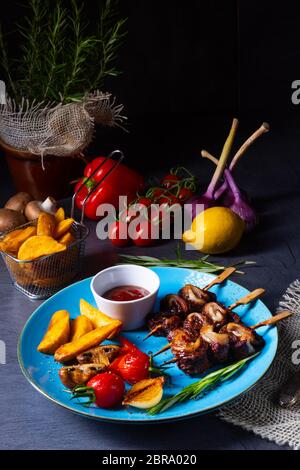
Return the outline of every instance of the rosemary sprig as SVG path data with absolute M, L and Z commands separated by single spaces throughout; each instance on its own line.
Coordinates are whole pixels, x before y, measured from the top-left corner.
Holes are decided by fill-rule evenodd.
M 219 384 L 227 380 L 238 373 L 245 365 L 249 361 L 256 357 L 259 353 L 253 355 L 209 374 L 200 380 L 189 385 L 176 394 L 163 400 L 158 404 L 148 409 L 147 414 L 154 415 L 163 412 L 175 405 L 176 403 L 180 403 L 192 399 L 199 399 L 206 393 L 217 386 Z
M 59 2 L 54 6 L 53 15 L 50 19 L 49 30 L 48 34 L 49 50 L 48 54 L 45 55 L 45 63 L 46 67 L 45 74 L 46 79 L 45 84 L 45 90 L 43 95 L 43 99 L 50 97 L 58 101 L 60 97 L 53 86 L 57 80 L 64 70 L 65 65 L 60 63 L 60 59 L 63 52 L 63 44 L 62 40 L 66 31 L 67 23 L 67 14 L 66 9 L 62 8 Z
M 91 92 L 103 86 L 105 79 L 109 76 L 117 76 L 120 72 L 116 65 L 118 50 L 124 39 L 126 32 L 124 27 L 127 19 L 119 17 L 118 0 L 102 0 L 99 8 L 96 4 L 93 15 L 98 16 L 95 21 L 86 15 L 85 3 L 81 0 L 70 0 L 70 8 L 65 8 L 63 0 L 27 0 L 28 11 L 21 23 L 16 25 L 16 30 L 12 31 L 9 37 L 6 31 L 2 32 L 0 23 L 0 70 L 6 83 L 9 95 L 19 104 L 23 96 L 31 101 L 69 102 L 79 100 L 87 93 Z M 16 51 L 17 59 L 13 59 L 8 56 L 9 44 L 5 44 L 9 38 L 15 43 L 20 45 L 20 51 Z
M 33 99 L 35 94 L 40 95 L 39 90 L 39 80 L 43 81 L 42 65 L 45 55 L 44 56 L 45 48 L 45 19 L 47 15 L 47 4 L 42 0 L 29 0 L 28 5 L 28 10 L 30 10 L 30 14 L 25 16 L 23 25 L 18 25 L 18 30 L 22 38 L 21 47 L 22 55 L 18 62 L 18 69 L 20 76 L 19 80 L 15 77 L 14 79 L 16 88 L 18 89 L 18 94 L 17 99 L 20 99 L 23 94 L 30 99 Z
M 221 272 L 227 267 L 225 266 L 218 265 L 212 262 L 208 261 L 209 255 L 204 256 L 199 259 L 188 260 L 182 257 L 181 249 L 179 243 L 176 248 L 176 259 L 161 258 L 157 258 L 148 256 L 136 256 L 125 254 L 119 254 L 122 263 L 136 264 L 147 267 L 173 267 L 188 268 L 197 270 L 202 271 L 208 273 L 216 273 Z M 237 267 L 241 266 L 245 266 L 255 264 L 255 262 L 249 261 L 241 261 L 232 265 Z M 235 271 L 241 274 L 244 273 L 241 271 Z
M 118 76 L 121 72 L 115 65 L 117 58 L 117 53 L 122 42 L 127 33 L 124 29 L 127 18 L 119 19 L 121 20 L 113 21 L 117 13 L 116 7 L 119 2 L 115 0 L 106 0 L 105 4 L 100 13 L 100 19 L 98 28 L 97 37 L 99 44 L 97 52 L 96 63 L 98 60 L 99 66 L 94 82 L 90 82 L 90 88 L 93 89 L 102 85 L 106 76 Z

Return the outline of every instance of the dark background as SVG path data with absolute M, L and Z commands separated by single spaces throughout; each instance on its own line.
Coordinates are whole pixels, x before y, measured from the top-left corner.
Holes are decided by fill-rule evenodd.
M 128 35 L 120 51 L 119 64 L 123 71 L 122 75 L 107 82 L 105 88 L 117 96 L 119 102 L 124 103 L 128 121 L 128 135 L 119 129 L 98 131 L 96 140 L 89 150 L 92 155 L 120 146 L 125 150 L 128 162 L 137 167 L 154 171 L 164 160 L 164 165 L 196 159 L 200 149 L 206 147 L 216 154 L 219 150 L 233 116 L 241 117 L 240 140 L 244 133 L 248 134 L 264 120 L 269 121 L 274 130 L 278 132 L 291 116 L 298 121 L 300 110 L 291 103 L 291 82 L 297 78 L 300 63 L 299 34 L 298 20 L 300 12 L 300 4 L 296 1 L 279 2 L 252 0 L 180 0 L 120 0 L 120 14 L 128 18 Z M 10 30 L 15 22 L 21 21 L 25 11 L 16 1 L 11 0 L 1 4 L 1 21 L 5 30 Z M 98 0 L 85 0 L 89 13 L 93 16 Z M 3 159 L 0 167 L 2 180 L 7 177 Z

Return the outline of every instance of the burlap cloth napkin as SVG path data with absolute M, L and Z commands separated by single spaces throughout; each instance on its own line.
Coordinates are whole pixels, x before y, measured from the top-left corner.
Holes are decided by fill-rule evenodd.
M 279 333 L 279 344 L 276 357 L 270 369 L 263 378 L 254 388 L 238 399 L 222 408 L 217 415 L 224 420 L 253 432 L 261 437 L 275 442 L 280 445 L 288 445 L 296 450 L 300 450 L 300 406 L 296 405 L 290 409 L 283 409 L 277 405 L 278 392 L 291 373 L 299 371 L 300 366 L 292 364 L 292 354 L 296 350 L 292 348 L 292 343 L 296 340 L 300 340 L 300 282 L 298 279 L 290 285 L 279 304 L 279 309 L 288 309 L 295 314 L 278 325 Z

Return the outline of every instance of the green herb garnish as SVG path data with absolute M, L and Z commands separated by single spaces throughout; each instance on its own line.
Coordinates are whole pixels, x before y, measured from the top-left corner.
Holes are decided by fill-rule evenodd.
M 199 259 L 193 259 L 189 260 L 182 257 L 182 254 L 180 249 L 180 245 L 178 243 L 176 250 L 176 259 L 161 258 L 157 258 L 148 256 L 136 256 L 124 254 L 119 254 L 122 263 L 126 263 L 135 264 L 147 267 L 173 267 L 188 268 L 197 270 L 202 271 L 208 273 L 213 273 L 222 272 L 227 266 L 218 265 L 212 262 L 208 261 L 209 255 L 204 256 Z M 255 264 L 255 262 L 251 261 L 241 261 L 231 265 L 237 267 L 241 266 L 245 266 Z M 243 271 L 235 271 L 238 273 L 243 274 Z
M 249 361 L 256 357 L 259 353 L 253 355 L 209 374 L 200 380 L 189 385 L 176 394 L 163 400 L 158 404 L 148 409 L 147 414 L 154 415 L 163 412 L 175 405 L 177 403 L 183 402 L 192 399 L 199 399 L 206 393 L 221 383 L 227 380 L 239 372 L 245 365 Z

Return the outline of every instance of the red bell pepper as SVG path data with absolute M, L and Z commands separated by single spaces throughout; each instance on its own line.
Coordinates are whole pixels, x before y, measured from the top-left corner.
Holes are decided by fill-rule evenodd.
M 144 177 L 137 172 L 120 163 L 88 199 L 85 208 L 85 215 L 89 218 L 95 220 L 100 219 L 96 214 L 98 206 L 105 203 L 112 204 L 118 210 L 119 196 L 127 196 L 129 203 L 136 198 L 137 193 L 144 189 Z M 77 207 L 82 210 L 83 203 L 86 197 L 96 185 L 112 167 L 115 161 L 112 159 L 108 159 L 95 174 L 90 181 L 86 181 L 90 176 L 105 159 L 105 157 L 97 157 L 84 168 L 84 177 L 79 180 L 75 187 L 75 193 L 84 182 L 84 187 L 80 190 L 75 199 Z

